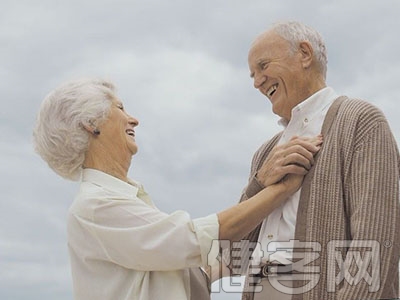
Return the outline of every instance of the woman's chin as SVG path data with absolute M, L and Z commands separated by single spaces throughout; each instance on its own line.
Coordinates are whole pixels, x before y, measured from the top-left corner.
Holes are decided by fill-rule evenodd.
M 138 149 L 137 145 L 136 145 L 134 146 L 129 147 L 130 152 L 133 157 L 136 153 L 137 155 Z

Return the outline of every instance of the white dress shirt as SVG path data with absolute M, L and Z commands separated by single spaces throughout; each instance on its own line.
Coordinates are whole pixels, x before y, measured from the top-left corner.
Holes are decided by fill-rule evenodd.
M 163 213 L 157 209 L 139 183 L 132 181 L 129 184 L 102 172 L 92 169 L 85 169 L 78 194 L 69 210 L 68 219 L 68 244 L 73 278 L 74 296 L 76 300 L 100 299 L 105 300 L 140 300 L 162 299 L 185 300 L 190 298 L 190 286 L 189 267 L 207 267 L 209 254 L 213 240 L 218 240 L 219 225 L 217 215 L 213 214 L 203 218 L 193 219 L 184 211 L 177 211 L 171 214 Z M 216 258 L 218 253 L 218 244 L 214 249 Z
M 290 240 L 294 239 L 297 212 L 301 189 L 300 189 L 272 212 L 264 221 L 261 228 L 258 240 L 263 250 L 263 254 L 259 253 L 259 248 L 254 252 L 255 258 L 262 262 L 270 261 L 271 262 L 275 261 L 284 264 L 290 263 L 292 257 L 290 248 Z M 322 125 L 327 112 L 334 100 L 338 97 L 332 88 L 326 87 L 313 95 L 293 108 L 291 120 L 288 123 L 284 118 L 279 121 L 285 128 L 277 145 L 287 143 L 293 136 L 314 137 L 321 133 Z M 277 251 L 278 248 L 288 248 L 288 244 L 290 249 L 282 251 Z M 269 242 L 275 242 L 268 246 Z

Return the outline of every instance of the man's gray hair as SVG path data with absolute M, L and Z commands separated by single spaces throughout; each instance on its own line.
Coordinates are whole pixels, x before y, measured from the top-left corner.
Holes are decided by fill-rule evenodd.
M 323 39 L 320 33 L 314 29 L 299 22 L 293 21 L 287 22 L 279 22 L 274 24 L 271 29 L 291 44 L 291 49 L 293 53 L 298 49 L 299 43 L 303 41 L 307 41 L 311 44 L 314 51 L 314 55 L 319 65 L 321 73 L 326 80 L 327 66 L 327 52 L 325 44 Z
M 64 178 L 77 181 L 80 177 L 85 156 L 89 143 L 89 133 L 84 129 L 83 125 L 92 125 L 97 126 L 103 122 L 107 117 L 111 107 L 111 101 L 115 96 L 115 89 L 113 84 L 107 81 L 98 79 L 83 79 L 65 83 L 48 94 L 42 102 L 37 118 L 33 133 L 33 141 L 35 150 L 47 163 L 51 169 Z

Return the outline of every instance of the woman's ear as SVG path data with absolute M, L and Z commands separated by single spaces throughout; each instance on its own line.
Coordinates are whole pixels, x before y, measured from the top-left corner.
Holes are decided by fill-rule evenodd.
M 303 67 L 306 69 L 310 67 L 312 63 L 313 59 L 313 49 L 310 43 L 306 41 L 302 41 L 304 42 L 300 42 L 299 49 L 301 55 L 301 59 Z
M 100 135 L 100 131 L 98 129 L 94 124 L 92 121 L 87 121 L 89 122 L 81 123 L 81 126 L 88 132 L 92 134 L 97 136 Z

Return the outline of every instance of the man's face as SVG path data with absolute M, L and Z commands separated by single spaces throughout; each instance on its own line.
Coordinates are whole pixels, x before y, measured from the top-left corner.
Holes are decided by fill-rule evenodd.
M 248 60 L 251 76 L 254 80 L 254 86 L 272 102 L 272 109 L 274 113 L 288 120 L 291 118 L 291 111 L 296 105 L 304 100 L 309 96 L 306 79 L 304 75 L 304 70 L 301 60 L 301 53 L 297 50 L 294 54 L 290 50 L 290 44 L 276 33 L 270 31 L 262 35 L 253 45 L 249 52 Z

